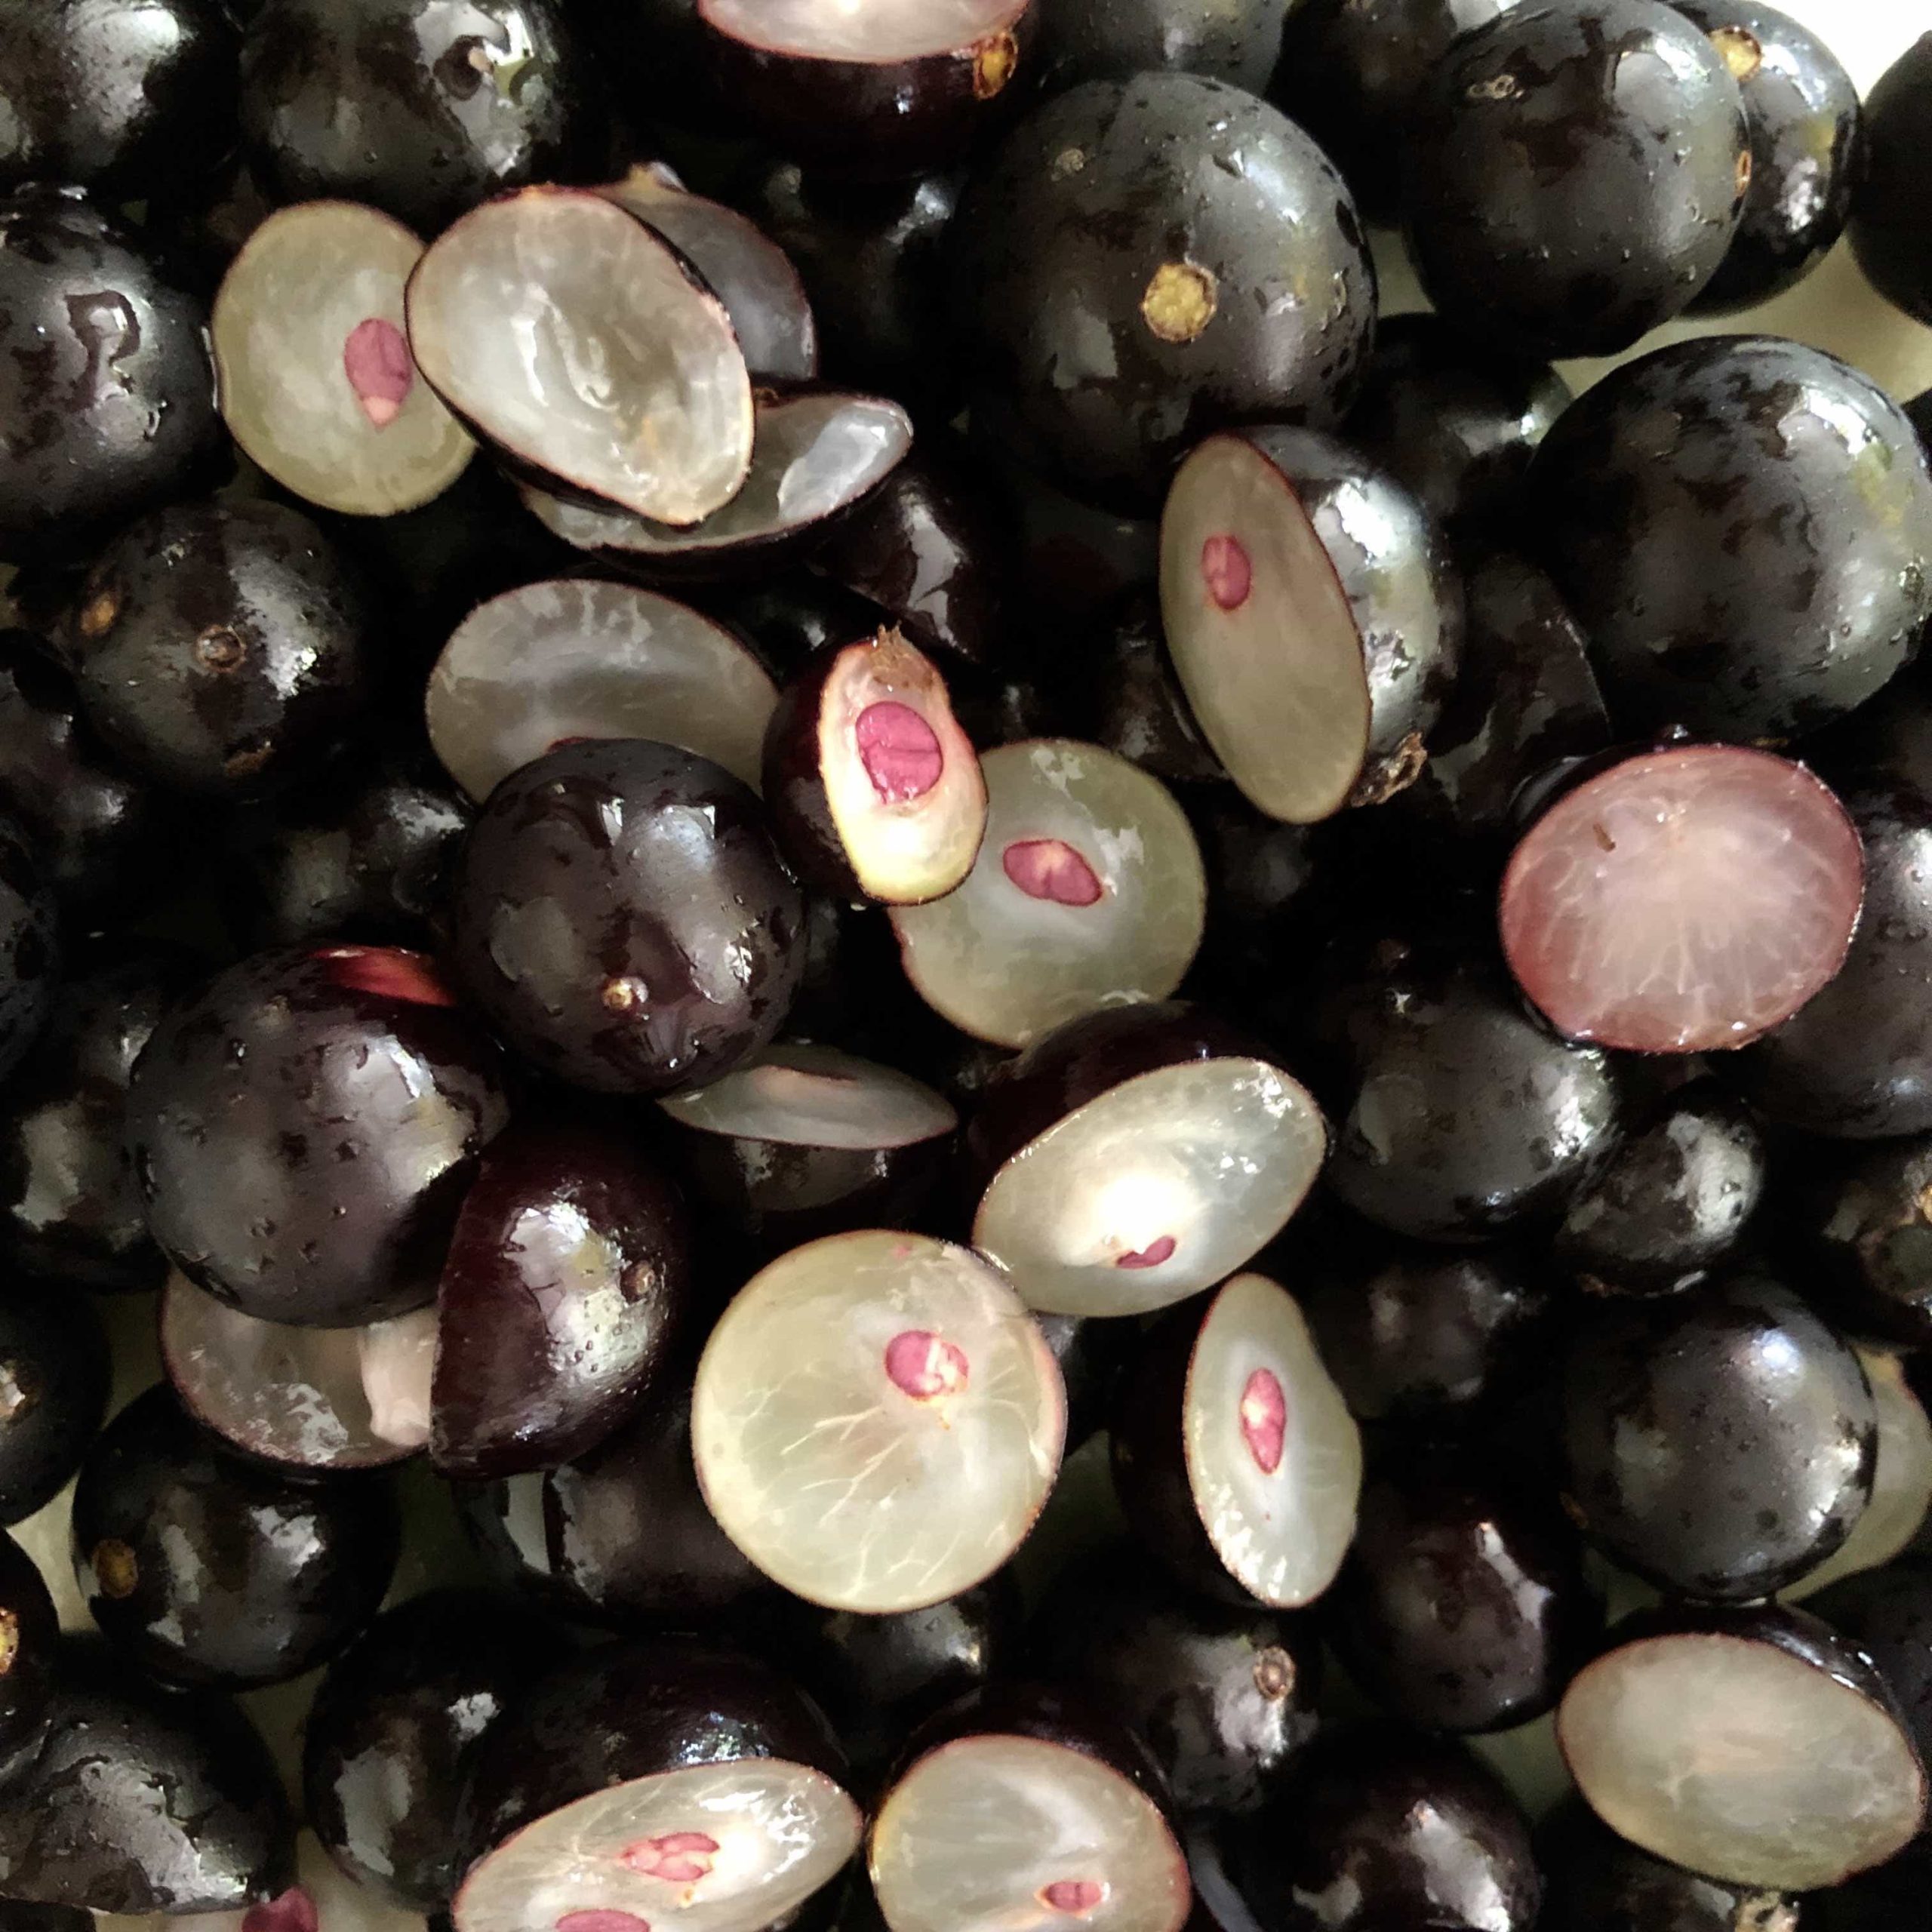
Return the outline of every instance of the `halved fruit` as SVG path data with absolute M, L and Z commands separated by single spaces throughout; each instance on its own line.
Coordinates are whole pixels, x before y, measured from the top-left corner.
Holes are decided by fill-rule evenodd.
M 469 796 L 481 802 L 503 777 L 563 742 L 589 738 L 644 738 L 672 744 L 719 764 L 746 784 L 758 783 L 761 744 L 778 692 L 764 667 L 731 630 L 681 603 L 633 586 L 586 579 L 525 584 L 480 605 L 457 628 L 431 673 L 424 706 L 430 742 L 441 763 Z
M 666 528 L 667 521 L 571 501 L 526 482 L 521 490 L 525 504 L 553 534 L 569 544 L 646 575 L 700 578 L 741 571 L 752 561 L 762 567 L 780 565 L 883 482 L 912 447 L 912 423 L 900 405 L 887 399 L 835 391 L 813 391 L 795 395 L 761 395 L 756 408 L 756 448 L 742 488 L 724 506 L 687 528 Z
M 1762 751 L 1731 745 L 1648 752 L 1613 764 L 1557 797 L 1518 844 L 1503 878 L 1499 908 L 1503 942 L 1512 974 L 1529 998 L 1565 1036 L 1625 1051 L 1696 1054 L 1743 1046 L 1789 1018 L 1834 977 L 1848 952 L 1863 900 L 1863 859 L 1859 832 L 1832 792 L 1803 767 Z
M 998 1044 L 1021 1047 L 1050 1028 L 1106 1005 L 1168 996 L 1180 983 L 1198 949 L 1204 921 L 1205 881 L 1199 851 L 1186 818 L 1167 789 L 1124 760 L 1093 746 L 1069 740 L 1038 740 L 998 746 L 980 760 L 989 801 L 986 837 L 972 870 L 956 891 L 930 905 L 892 909 L 908 977 L 931 1007 L 961 1029 Z
M 1662 1858 L 1730 1883 L 1796 1891 L 1832 1885 L 1889 1859 L 1913 1839 L 1924 1820 L 1927 1780 L 1907 1730 L 1868 1659 L 1817 1619 L 1787 1608 L 1756 1608 L 1632 1618 L 1572 1683 L 1558 1712 L 1558 1737 L 1572 1774 L 1592 1808 L 1620 1836 Z
M 243 451 L 275 481 L 312 503 L 345 514 L 385 516 L 422 506 L 455 482 L 475 453 L 472 440 L 417 371 L 405 332 L 404 290 L 424 249 L 416 235 L 386 214 L 352 202 L 325 201 L 280 208 L 256 229 L 230 266 L 213 303 L 209 329 L 223 420 Z
M 718 1522 L 759 1568 L 795 1594 L 833 1608 L 878 1613 L 912 1610 L 943 1601 L 992 1573 L 1020 1546 L 1057 1475 L 1065 1434 L 1065 1396 L 1057 1366 L 1026 1309 L 996 1269 L 973 1252 L 921 1235 L 866 1230 L 811 1243 L 766 1267 L 733 1300 L 706 1344 L 695 1383 L 691 1435 L 700 1481 Z
M 894 629 L 812 659 L 787 686 L 767 728 L 762 787 L 777 837 L 802 881 L 843 897 L 904 906 L 925 903 L 957 889 L 972 869 L 987 826 L 987 794 L 977 753 L 952 714 L 946 683 L 932 663 Z
M 408 339 L 420 371 L 456 414 L 516 464 L 634 515 L 678 526 L 697 523 L 736 496 L 750 469 L 755 420 L 749 371 L 724 307 L 669 245 L 615 205 L 589 190 L 534 187 L 486 203 L 459 219 L 425 252 L 408 283 Z
M 1229 1281 L 1201 1309 L 1180 1309 L 1147 1335 L 1139 1364 L 1120 1391 L 1112 1441 L 1115 1486 L 1134 1531 L 1186 1582 L 1226 1596 L 1230 1577 L 1249 1595 L 1275 1607 L 1296 1608 L 1317 1599 L 1334 1580 L 1354 1534 L 1363 1469 L 1360 1432 L 1319 1355 L 1300 1308 L 1284 1288 L 1257 1274 Z
M 327 1329 L 290 1326 L 246 1314 L 205 1293 L 177 1272 L 171 1274 L 162 1297 L 159 1340 L 166 1371 L 183 1404 L 200 1423 L 250 1454 L 266 1460 L 315 1470 L 368 1468 L 398 1461 L 423 1451 L 430 1438 L 430 1377 L 435 1346 L 436 1311 L 429 1308 L 360 1327 Z

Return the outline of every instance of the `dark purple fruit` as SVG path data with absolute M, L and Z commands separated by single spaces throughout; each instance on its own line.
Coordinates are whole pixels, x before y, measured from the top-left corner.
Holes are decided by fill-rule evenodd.
M 131 768 L 168 789 L 220 799 L 260 795 L 281 789 L 314 769 L 362 713 L 371 691 L 371 614 L 350 567 L 315 525 L 293 510 L 267 501 L 211 501 L 164 510 L 128 529 L 97 558 L 69 615 L 61 646 L 90 724 Z
M 60 950 L 55 906 L 29 843 L 17 823 L 0 817 L 0 1078 L 21 1064 L 50 1019 L 57 983 Z
M 1732 1602 L 1765 1596 L 1798 1580 L 1841 1546 L 1872 1497 L 1877 1416 L 1871 1386 L 1854 1352 L 1788 1289 L 1764 1276 L 1746 1275 L 1658 1301 L 1620 1300 L 1588 1309 L 1572 1334 L 1564 1381 L 1567 1497 L 1585 1532 L 1621 1565 L 1669 1591 L 1703 1600 Z
M 217 464 L 224 440 L 215 405 L 202 304 L 180 290 L 109 221 L 76 194 L 29 187 L 0 201 L 0 420 L 10 426 L 0 441 L 0 553 L 18 561 L 74 561 L 132 517 L 192 489 Z
M 10 1525 L 23 1521 L 51 1501 L 78 1468 L 100 1428 L 106 1410 L 111 1368 L 108 1346 L 98 1316 L 85 1297 L 60 1287 L 16 1279 L 0 1298 L 0 1522 Z
M 1810 1247 L 1826 1272 L 1825 1303 L 1848 1328 L 1918 1349 L 1932 1345 L 1932 1149 L 1922 1137 L 1850 1151 L 1850 1158 L 1826 1164 L 1821 1173 L 1807 1158 L 1799 1164 L 1798 1210 Z
M 1928 179 L 1928 128 L 1932 128 L 1932 34 L 1927 34 L 1905 51 L 1871 90 L 1866 106 L 1864 164 L 1854 197 L 1850 232 L 1854 254 L 1868 278 L 1884 297 L 1921 321 L 1932 322 L 1932 269 L 1927 259 L 1925 211 L 1932 183 Z
M 1541 525 L 1541 557 L 1592 644 L 1596 667 L 1620 718 L 1646 729 L 1681 724 L 1697 735 L 1751 743 L 1811 730 L 1863 703 L 1900 668 L 1932 607 L 1932 469 L 1903 413 L 1869 380 L 1820 351 L 1774 337 L 1715 337 L 1663 347 L 1625 365 L 1571 405 L 1539 449 L 1527 488 Z
M 174 182 L 164 175 L 154 179 L 142 226 L 196 291 L 211 297 L 235 255 L 252 233 L 275 209 L 245 158 L 232 153 L 209 175 Z M 242 6 L 231 4 L 227 11 L 239 22 Z
M 1580 1539 L 1545 1489 L 1508 1469 L 1498 1457 L 1451 1454 L 1407 1443 L 1392 1444 L 1364 1486 L 1351 1552 L 1321 1609 L 1326 1629 L 1352 1678 L 1402 1721 L 1429 1730 L 1469 1734 L 1511 1728 L 1551 1711 L 1601 1630 L 1603 1604 L 1585 1576 Z
M 1851 1641 L 1876 1667 L 1909 1724 L 1922 1760 L 1932 1761 L 1932 1558 L 1909 1554 L 1878 1568 L 1843 1579 L 1808 1601 L 1807 1608 Z
M 1690 306 L 1695 313 L 1715 313 L 1752 307 L 1795 285 L 1820 263 L 1844 230 L 1865 155 L 1857 88 L 1829 45 L 1789 14 L 1755 0 L 1670 0 L 1674 8 L 1704 29 L 1740 86 L 1749 125 L 1752 168 L 1743 214 L 1721 266 Z
M 1259 95 L 1267 85 L 1279 53 L 1284 17 L 1296 11 L 1294 0 L 1236 0 L 1229 6 L 1204 8 L 1195 0 L 1048 0 L 1041 11 L 1039 62 L 1054 91 L 1094 78 L 1124 79 L 1146 71 L 1169 69 L 1209 76 Z
M 749 790 L 709 761 L 659 743 L 623 740 L 565 746 L 524 768 L 497 786 L 470 833 L 457 883 L 454 959 L 472 995 L 512 1045 L 540 1068 L 573 1084 L 611 1093 L 656 1094 L 712 1081 L 767 1045 L 783 1023 L 803 964 L 803 904 Z
M 1078 669 L 1073 722 L 1094 741 L 1170 785 L 1218 783 L 1228 774 L 1204 735 L 1177 675 L 1167 645 L 1158 597 L 1149 589 L 1129 591 L 1124 600 L 1103 620 L 1096 647 Z
M 279 1892 L 294 1873 L 294 1832 L 278 1773 L 254 1727 L 226 1699 L 162 1690 L 134 1676 L 97 1643 L 69 1638 L 57 1654 L 51 1723 L 36 1755 L 9 1783 L 0 1815 L 0 1888 L 14 1900 L 128 1915 L 235 1912 Z
M 192 1422 L 164 1383 L 124 1409 L 90 1450 L 75 1491 L 72 1530 L 77 1576 L 90 1611 L 109 1641 L 151 1675 L 177 1684 L 233 1690 L 288 1681 L 338 1652 L 374 1615 L 388 1589 L 401 1534 L 395 1498 L 379 1476 L 306 1481 L 237 1454 Z
M 1275 109 L 1223 83 L 1181 73 L 1089 82 L 1048 103 L 1011 135 L 970 188 L 958 216 L 955 265 L 975 368 L 998 437 L 1017 457 L 1084 498 L 1143 515 L 1158 503 L 1176 460 L 1205 435 L 1238 420 L 1334 424 L 1346 408 L 1373 338 L 1374 275 L 1348 190 L 1314 143 Z M 1038 327 L 1041 303 L 1082 319 L 1077 331 Z M 1058 165 L 1070 152 L 1083 157 L 1078 169 Z
M 550 1467 L 581 1457 L 613 1433 L 648 1395 L 661 1372 L 691 1295 L 691 1230 L 678 1190 L 638 1149 L 595 1127 L 543 1121 L 514 1125 L 489 1144 L 455 1224 L 438 1292 L 430 1459 L 445 1475 L 474 1481 Z
M 303 1780 L 307 1820 L 328 1851 L 356 1880 L 403 1909 L 432 1913 L 444 1908 L 462 1873 L 455 1837 L 463 1783 L 478 1750 L 523 1692 L 555 1664 L 559 1639 L 544 1620 L 512 1601 L 475 1590 L 446 1589 L 420 1595 L 378 1617 L 354 1645 L 330 1667 L 303 1727 Z
M 247 24 L 242 48 L 242 135 L 253 167 L 280 202 L 334 198 L 374 204 L 427 236 L 491 195 L 534 181 L 555 180 L 589 163 L 601 131 L 595 79 L 557 0 L 504 0 L 491 12 L 442 7 L 432 0 L 263 0 Z
M 1138 1551 L 1124 1549 L 1082 1559 L 1047 1598 L 1033 1621 L 1033 1647 L 1038 1665 L 1054 1681 L 1084 1685 L 1136 1730 L 1150 1749 L 1182 1813 L 1252 1811 L 1281 1787 L 1297 1755 L 1316 1734 L 1323 1654 L 1312 1623 L 1257 1606 L 1234 1608 L 1185 1593 L 1150 1569 Z
M 1431 302 L 1451 325 L 1487 347 L 1538 359 L 1618 353 L 1683 309 L 1718 270 L 1737 228 L 1752 174 L 1748 131 L 1738 85 L 1717 49 L 1690 20 L 1656 0 L 1592 0 L 1580 8 L 1535 3 L 1509 9 L 1461 38 L 1431 66 L 1403 125 L 1402 208 L 1410 254 Z
M 58 1619 L 51 1598 L 34 1563 L 14 1540 L 0 1531 L 0 1774 L 11 1773 L 38 1743 L 52 1701 L 57 1669 Z
M 136 1066 L 128 1103 L 128 1149 L 155 1239 L 195 1284 L 251 1315 L 303 1324 L 352 1327 L 418 1307 L 432 1297 L 459 1208 L 481 1150 L 508 1119 L 496 1048 L 421 955 L 353 946 L 260 954 L 229 970 L 162 1022 Z
M 1099 1317 L 1037 1313 L 1033 1318 L 1060 1369 L 1066 1390 L 1067 1414 L 1066 1446 L 1069 1455 L 1105 1426 L 1115 1399 L 1115 1392 L 1137 1338 L 1132 1324 Z

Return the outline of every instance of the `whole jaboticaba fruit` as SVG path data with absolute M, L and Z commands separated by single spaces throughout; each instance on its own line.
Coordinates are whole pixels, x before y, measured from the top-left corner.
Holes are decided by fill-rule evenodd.
M 60 955 L 55 908 L 26 838 L 13 820 L 0 817 L 0 1077 L 11 1072 L 34 1044 L 47 1023 L 55 991 Z
M 1866 157 L 1853 207 L 1850 238 L 1860 266 L 1881 293 L 1921 321 L 1932 322 L 1932 256 L 1925 237 L 1927 197 L 1932 180 L 1932 34 L 1928 32 L 1905 52 L 1870 91 L 1866 111 Z

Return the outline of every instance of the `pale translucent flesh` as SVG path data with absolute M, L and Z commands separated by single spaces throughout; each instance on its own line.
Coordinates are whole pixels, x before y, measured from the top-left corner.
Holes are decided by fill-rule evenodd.
M 894 1069 L 828 1046 L 784 1044 L 771 1048 L 757 1061 L 694 1092 L 666 1099 L 658 1103 L 673 1119 L 706 1131 L 786 1145 L 859 1151 L 908 1146 L 949 1133 L 957 1125 L 957 1112 L 939 1093 Z

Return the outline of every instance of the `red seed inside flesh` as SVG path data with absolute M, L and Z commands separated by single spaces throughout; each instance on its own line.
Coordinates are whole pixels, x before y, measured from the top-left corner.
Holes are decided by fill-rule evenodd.
M 887 1374 L 894 1386 L 913 1399 L 928 1400 L 964 1389 L 968 1380 L 968 1362 L 962 1350 L 940 1336 L 926 1331 L 909 1331 L 896 1336 L 887 1347 L 884 1359 Z
M 1277 1375 L 1266 1368 L 1257 1368 L 1247 1377 L 1238 1407 L 1242 1437 L 1257 1468 L 1264 1474 L 1272 1475 L 1279 1469 L 1283 1458 L 1287 1423 L 1287 1407 L 1283 1386 Z
M 1035 899 L 1075 908 L 1091 906 L 1102 898 L 1103 889 L 1099 878 L 1084 858 L 1070 845 L 1054 838 L 1017 841 L 1008 846 L 1002 854 L 1002 868 L 1008 878 L 1022 892 Z
M 331 978 L 340 986 L 411 1004 L 453 1008 L 457 998 L 426 955 L 399 949 L 346 946 L 323 950 L 315 956 L 326 964 Z
M 1041 1903 L 1051 1911 L 1065 1916 L 1082 1916 L 1090 1913 L 1106 1900 L 1107 1888 L 1103 1882 L 1090 1879 L 1057 1881 L 1041 1888 L 1038 1896 Z
M 1160 1266 L 1172 1257 L 1178 1244 L 1172 1235 L 1162 1235 L 1138 1251 L 1123 1254 L 1118 1257 L 1115 1264 L 1117 1267 L 1131 1269 L 1147 1269 Z
M 1249 553 L 1239 540 L 1229 534 L 1210 536 L 1203 545 L 1201 568 L 1204 583 L 1214 605 L 1224 612 L 1240 609 L 1247 601 L 1252 589 L 1253 573 Z
M 648 1921 L 634 1914 L 614 1909 L 592 1909 L 568 1912 L 555 1921 L 555 1932 L 651 1932 Z
M 858 716 L 854 729 L 859 754 L 869 780 L 881 799 L 888 804 L 904 803 L 923 796 L 938 783 L 943 769 L 944 758 L 937 736 L 917 711 L 897 701 L 883 700 L 870 706 Z
M 378 430 L 386 428 L 398 417 L 414 382 L 414 366 L 407 342 L 400 331 L 385 319 L 371 317 L 358 324 L 344 341 L 343 361 L 346 375 L 368 421 Z
M 304 1888 L 295 1886 L 270 1900 L 250 1908 L 242 1919 L 242 1932 L 318 1932 L 320 1916 L 312 1900 Z
M 709 1876 L 720 1845 L 716 1839 L 700 1831 L 669 1833 L 639 1841 L 620 1854 L 620 1862 L 635 1873 L 678 1884 L 692 1884 Z

